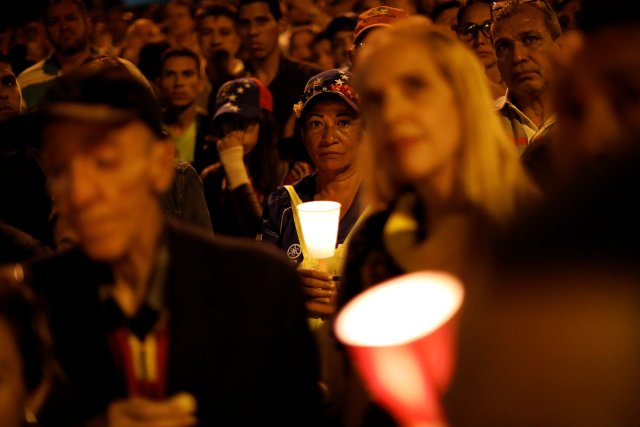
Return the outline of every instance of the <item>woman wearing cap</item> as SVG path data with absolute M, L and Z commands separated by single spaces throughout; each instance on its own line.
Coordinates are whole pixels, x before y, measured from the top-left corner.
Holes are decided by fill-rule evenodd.
M 332 69 L 312 77 L 307 84 L 299 102 L 294 107 L 305 147 L 316 167 L 316 173 L 305 177 L 295 184 L 279 188 L 269 196 L 263 217 L 263 232 L 259 239 L 270 242 L 284 250 L 291 261 L 297 263 L 306 299 L 307 315 L 318 346 L 321 366 L 321 378 L 326 403 L 339 401 L 344 390 L 343 379 L 343 357 L 336 352 L 329 333 L 329 322 L 322 321 L 335 312 L 337 276 L 341 274 L 345 251 L 352 230 L 364 216 L 360 190 L 362 179 L 358 161 L 363 134 L 363 127 L 359 111 L 359 99 L 351 84 L 352 75 L 348 72 Z M 307 257 L 307 249 L 300 234 L 297 204 L 316 200 L 331 200 L 341 204 L 336 254 L 326 262 L 326 269 L 319 269 L 319 260 Z
M 310 79 L 300 100 L 294 107 L 301 129 L 302 137 L 306 148 L 316 167 L 316 173 L 304 178 L 293 186 L 281 187 L 269 196 L 264 214 L 262 240 L 271 242 L 286 251 L 287 256 L 297 264 L 305 285 L 304 290 L 308 298 L 307 302 L 308 316 L 316 318 L 328 316 L 333 312 L 336 292 L 334 277 L 341 272 L 343 246 L 339 246 L 335 256 L 328 262 L 327 271 L 319 271 L 317 260 L 309 258 L 297 225 L 297 204 L 315 200 L 331 200 L 341 203 L 340 224 L 338 234 L 338 244 L 346 243 L 351 230 L 362 215 L 363 208 L 360 198 L 361 174 L 357 164 L 363 132 L 358 105 L 358 96 L 350 84 L 352 76 L 349 72 L 332 69 L 319 74 Z
M 244 236 L 253 238 L 262 231 L 262 199 L 280 185 L 293 182 L 310 172 L 311 168 L 306 163 L 281 161 L 277 149 L 277 127 L 273 114 L 273 102 L 271 92 L 255 78 L 242 78 L 227 82 L 220 89 L 216 98 L 216 110 L 212 123 L 213 134 L 218 138 L 217 145 L 220 161 L 204 169 L 202 173 L 205 196 L 211 217 L 214 232 L 230 235 Z

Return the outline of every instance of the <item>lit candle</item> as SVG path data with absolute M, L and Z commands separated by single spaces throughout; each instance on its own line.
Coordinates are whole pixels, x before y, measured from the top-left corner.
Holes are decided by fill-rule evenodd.
M 463 285 L 456 278 L 446 273 L 436 272 L 419 272 L 401 276 L 368 289 L 346 305 L 336 318 L 335 329 L 337 338 L 346 345 L 352 360 L 361 377 L 375 400 L 388 409 L 403 426 L 425 426 L 440 425 L 444 422 L 440 406 L 441 395 L 447 388 L 453 371 L 455 334 L 454 321 L 462 303 L 464 295 Z
M 340 215 L 340 203 L 331 201 L 313 201 L 300 204 L 297 208 L 302 230 L 302 234 L 304 239 L 308 254 L 311 258 L 325 259 L 334 255 L 336 245 Z

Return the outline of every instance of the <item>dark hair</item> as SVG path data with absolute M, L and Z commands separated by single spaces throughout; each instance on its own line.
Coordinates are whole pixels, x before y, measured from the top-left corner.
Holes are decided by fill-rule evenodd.
M 280 7 L 280 3 L 276 0 L 240 0 L 238 4 L 238 11 L 242 6 L 257 3 L 267 3 L 270 12 L 276 21 L 279 21 L 282 17 L 282 12 Z
M 536 1 L 534 2 L 525 2 L 527 3 L 512 2 L 508 3 L 505 7 L 497 11 L 497 12 L 493 18 L 492 29 L 501 21 L 521 12 L 527 7 L 536 9 L 543 14 L 544 23 L 552 39 L 555 40 L 563 33 L 557 17 L 555 13 L 551 8 L 546 1 Z
M 280 157 L 278 151 L 278 125 L 272 112 L 262 109 L 257 119 L 252 120 L 243 118 L 235 114 L 225 114 L 221 120 L 214 121 L 211 128 L 216 136 L 223 137 L 222 124 L 230 119 L 237 122 L 239 127 L 245 127 L 257 121 L 259 128 L 258 141 L 255 147 L 247 156 L 248 172 L 252 179 L 253 184 L 260 193 L 264 194 L 268 194 L 281 184 L 280 179 L 280 170 L 279 165 Z
M 196 27 L 199 32 L 201 29 L 201 25 L 203 20 L 208 17 L 213 17 L 215 18 L 224 16 L 228 18 L 236 25 L 237 21 L 237 14 L 235 10 L 230 7 L 224 6 L 212 6 L 206 8 L 197 14 L 197 23 Z
M 457 16 L 457 20 L 458 24 L 461 22 L 464 17 L 465 14 L 469 8 L 471 6 L 475 4 L 486 4 L 489 9 L 491 8 L 491 4 L 494 0 L 468 0 L 462 5 L 461 5 L 458 11 Z
M 334 18 L 329 22 L 324 32 L 325 32 L 331 41 L 334 38 L 337 32 L 345 31 L 349 31 L 353 32 L 356 28 L 358 15 L 352 13 L 348 13 Z
M 433 10 L 431 14 L 431 19 L 434 21 L 444 12 L 449 9 L 455 8 L 457 7 L 461 7 L 461 5 L 460 1 L 456 0 L 450 0 L 452 1 L 447 1 L 443 3 L 438 4 Z
M 3 54 L 0 53 L 0 63 L 3 63 L 11 65 L 9 58 Z
M 14 339 L 22 361 L 22 375 L 25 387 L 29 392 L 33 392 L 44 380 L 46 371 L 52 363 L 51 342 L 44 316 L 36 304 L 35 297 L 23 283 L 15 283 L 7 277 L 0 276 L 0 319 L 5 321 Z
M 76 5 L 81 15 L 86 18 L 88 14 L 87 11 L 86 6 L 83 0 L 48 0 L 47 5 L 45 9 L 45 24 L 49 17 L 48 15 L 49 13 L 50 6 L 54 4 L 58 4 L 64 2 L 64 1 L 68 1 Z
M 200 57 L 194 52 L 190 49 L 186 48 L 171 48 L 164 51 L 160 59 L 160 70 L 162 70 L 167 60 L 174 57 L 178 57 L 189 58 L 193 59 L 196 64 L 198 74 L 202 73 L 201 72 L 201 68 Z
M 143 46 L 140 50 L 138 68 L 149 81 L 155 81 L 160 74 L 160 59 L 163 52 L 170 48 L 170 44 L 165 41 L 155 43 L 150 43 Z
M 327 31 L 325 30 L 315 35 L 312 45 L 314 45 L 324 40 L 331 42 L 332 39 L 331 38 Z
M 192 1 L 188 0 L 171 0 L 165 7 L 165 8 L 171 5 L 177 5 L 182 6 L 187 8 L 191 17 L 191 18 L 195 19 L 196 17 L 196 12 L 197 10 L 195 5 Z

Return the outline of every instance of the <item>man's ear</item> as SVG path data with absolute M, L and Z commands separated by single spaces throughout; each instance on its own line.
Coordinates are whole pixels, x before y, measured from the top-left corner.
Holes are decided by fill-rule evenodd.
M 170 188 L 174 177 L 175 161 L 175 143 L 171 137 L 167 137 L 162 140 L 156 142 L 152 145 L 150 156 L 151 160 L 150 175 L 154 191 L 158 194 L 162 194 Z

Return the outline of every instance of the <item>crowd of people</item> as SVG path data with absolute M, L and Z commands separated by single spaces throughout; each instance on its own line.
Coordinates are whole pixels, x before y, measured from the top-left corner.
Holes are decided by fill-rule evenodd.
M 40 426 L 384 426 L 396 423 L 372 398 L 331 330 L 336 313 L 357 295 L 393 277 L 422 270 L 445 271 L 463 280 L 466 296 L 458 331 L 457 366 L 436 425 L 639 425 L 634 396 L 640 388 L 640 372 L 633 362 L 639 347 L 637 187 L 640 132 L 640 64 L 634 43 L 640 39 L 640 20 L 632 1 L 560 0 L 340 0 L 332 2 L 309 0 L 174 0 L 134 5 L 120 1 L 49 0 L 20 19 L 0 18 L 0 427 Z M 312 201 L 335 201 L 341 206 L 335 253 L 329 260 L 311 257 L 300 223 L 299 204 Z

